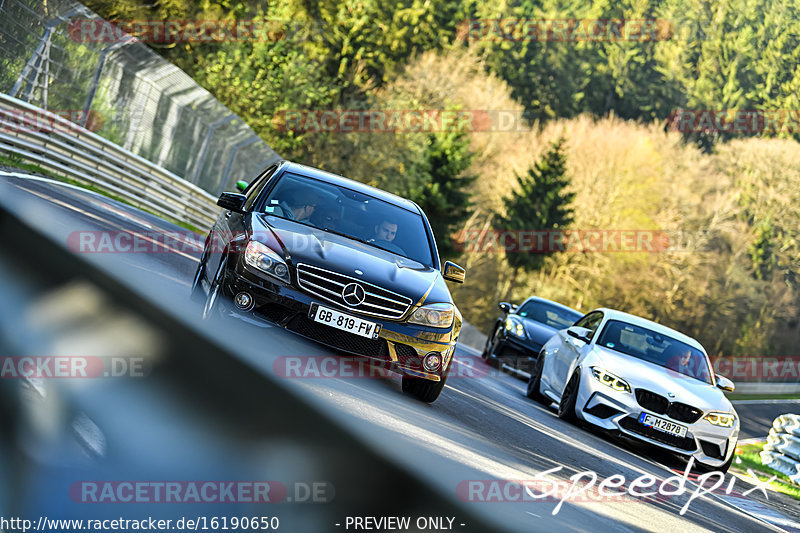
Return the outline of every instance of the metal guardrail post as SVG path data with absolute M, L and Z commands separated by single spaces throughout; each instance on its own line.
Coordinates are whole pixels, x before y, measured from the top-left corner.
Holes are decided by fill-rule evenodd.
M 161 167 L 164 163 L 171 147 L 171 143 L 162 143 L 157 157 L 153 158 L 153 162 Z M 180 119 L 181 110 L 179 109 L 177 118 L 173 119 L 173 124 L 169 133 L 170 134 L 162 133 L 162 137 L 172 138 L 175 134 L 175 130 Z M 156 77 L 150 82 L 155 86 L 157 82 L 158 82 L 173 75 L 173 72 L 166 72 L 165 74 Z M 168 109 L 166 114 L 165 125 L 168 125 L 167 121 L 169 117 L 170 109 Z M 169 103 L 172 105 L 178 105 L 171 97 Z
M 28 81 L 28 86 L 24 100 L 29 102 L 33 88 L 37 83 L 40 72 L 39 64 L 44 55 L 43 49 L 47 47 L 47 60 L 49 63 L 49 50 L 50 42 L 54 28 L 64 22 L 68 21 L 74 16 L 78 14 L 86 14 L 86 8 L 82 6 L 78 6 L 68 11 L 62 15 L 55 17 L 45 23 L 45 31 L 34 52 L 26 64 L 11 91 L 10 95 L 16 98 L 19 93 L 26 78 L 29 77 L 35 65 L 37 70 L 36 79 Z M 45 97 L 44 107 L 46 108 L 46 95 Z M 3 3 L 0 3 L 0 8 L 2 8 Z M 46 78 L 45 85 L 49 82 Z
M 128 129 L 125 140 L 122 146 L 127 150 L 132 150 L 135 142 L 137 139 L 137 134 L 142 122 L 146 105 L 150 98 L 149 98 L 154 89 L 153 84 L 148 84 L 147 94 L 148 95 L 139 99 L 140 104 L 137 110 L 128 126 Z
M 113 43 L 103 49 L 100 53 L 91 84 L 84 103 L 81 119 L 81 125 L 86 127 L 91 107 L 96 94 L 102 72 L 107 58 L 110 53 L 128 43 L 125 41 L 122 41 Z
M 45 46 L 45 43 L 49 41 L 52 31 L 52 27 L 48 26 L 45 31 L 36 49 L 24 68 L 12 89 L 10 95 L 16 97 L 22 89 L 23 84 L 27 83 L 27 89 L 25 94 L 22 99 L 26 101 L 30 100 L 32 89 L 36 84 L 38 78 L 39 62 L 41 61 L 42 51 Z M 37 74 L 34 79 L 29 79 L 35 67 Z

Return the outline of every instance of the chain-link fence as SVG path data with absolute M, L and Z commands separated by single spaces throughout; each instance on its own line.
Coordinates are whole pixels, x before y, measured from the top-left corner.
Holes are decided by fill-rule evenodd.
M 226 189 L 232 190 L 233 184 L 240 179 L 248 180 L 269 163 L 278 158 L 277 154 L 240 119 L 182 71 L 136 40 L 112 38 L 88 40 L 79 38 L 81 25 L 99 23 L 100 18 L 81 4 L 67 0 L 0 0 L 0 91 L 61 115 L 94 131 L 101 136 L 164 168 L 215 195 Z

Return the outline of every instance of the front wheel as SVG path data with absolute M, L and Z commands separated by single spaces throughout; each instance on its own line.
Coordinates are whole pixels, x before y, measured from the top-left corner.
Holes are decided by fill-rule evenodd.
M 196 271 L 191 288 L 191 300 L 200 303 L 204 303 L 205 300 L 202 288 L 202 281 L 206 274 L 206 266 L 207 254 L 205 250 L 201 256 L 200 262 Z
M 402 388 L 403 392 L 413 395 L 418 399 L 426 403 L 432 403 L 439 397 L 445 385 L 449 373 L 450 367 L 453 363 L 451 359 L 450 364 L 441 377 L 440 381 L 433 381 L 422 378 L 418 378 L 406 375 L 402 376 Z
M 494 357 L 494 353 L 497 341 L 498 338 L 502 331 L 502 325 L 497 325 L 491 336 L 488 337 L 482 355 L 483 359 L 492 367 L 499 367 L 500 365 L 499 361 Z
M 565 388 L 562 395 L 558 410 L 558 417 L 566 421 L 575 423 L 577 421 L 576 408 L 577 398 L 580 381 L 580 370 L 576 369 L 572 375 Z
M 484 348 L 481 355 L 483 359 L 487 359 L 488 355 L 490 354 L 494 339 L 497 334 L 498 329 L 496 328 L 492 333 L 492 334 L 487 337 Z
M 202 320 L 209 320 L 213 314 L 218 313 L 220 305 L 219 304 L 219 300 L 221 296 L 223 282 L 225 275 L 225 270 L 227 263 L 227 254 L 221 260 L 214 278 L 211 282 L 205 302 L 202 315 Z
M 541 386 L 541 379 L 543 371 L 544 361 L 544 352 L 541 352 L 534 365 L 527 387 L 526 396 L 531 399 L 543 405 L 548 406 L 553 402 L 551 400 L 540 392 Z

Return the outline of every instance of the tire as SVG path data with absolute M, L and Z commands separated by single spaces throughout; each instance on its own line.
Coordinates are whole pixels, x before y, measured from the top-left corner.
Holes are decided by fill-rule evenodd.
M 220 262 L 213 280 L 211 282 L 208 293 L 206 297 L 202 315 L 202 320 L 208 320 L 215 315 L 219 316 L 220 306 L 219 300 L 221 299 L 222 283 L 228 258 L 228 256 L 224 255 Z
M 558 409 L 558 417 L 569 422 L 577 422 L 576 407 L 577 398 L 580 381 L 580 370 L 576 369 L 564 389 Z
M 200 303 L 205 303 L 206 298 L 202 288 L 201 280 L 206 276 L 206 269 L 207 253 L 205 248 L 200 258 L 200 262 L 196 271 L 191 288 L 191 300 Z
M 544 363 L 544 352 L 541 352 L 534 365 L 534 369 L 528 382 L 526 394 L 527 397 L 543 405 L 548 406 L 552 403 L 552 400 L 540 392 L 541 384 L 541 379 Z
M 498 324 L 493 331 L 492 335 L 488 337 L 482 354 L 482 358 L 488 362 L 491 360 L 490 357 L 493 352 L 493 348 L 495 340 L 500 331 L 502 326 Z
M 402 378 L 402 388 L 403 392 L 410 394 L 414 396 L 421 401 L 427 403 L 432 403 L 439 397 L 445 385 L 451 367 L 453 363 L 452 358 L 447 369 L 438 382 L 429 380 L 422 378 L 418 378 L 405 375 Z

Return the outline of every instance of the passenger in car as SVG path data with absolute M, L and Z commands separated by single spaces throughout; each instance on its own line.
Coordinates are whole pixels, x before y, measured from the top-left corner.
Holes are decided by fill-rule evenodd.
M 300 189 L 289 192 L 284 199 L 278 202 L 277 206 L 273 206 L 272 212 L 279 216 L 305 223 L 309 222 L 310 218 L 313 214 L 319 200 L 319 195 L 314 191 L 310 189 Z

